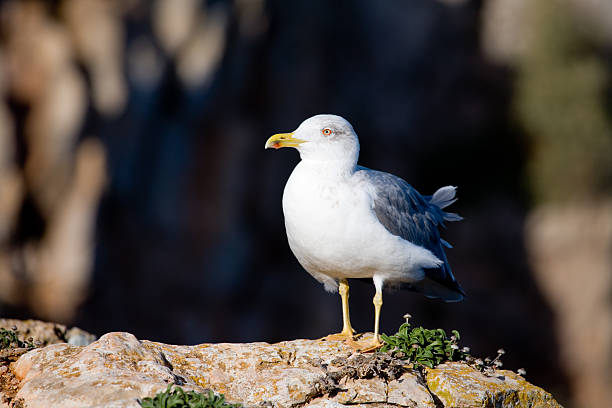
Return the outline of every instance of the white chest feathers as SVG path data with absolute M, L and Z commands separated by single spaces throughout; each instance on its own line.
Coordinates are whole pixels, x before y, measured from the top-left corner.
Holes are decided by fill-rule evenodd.
M 321 274 L 335 278 L 364 278 L 380 274 L 394 279 L 411 280 L 420 278 L 420 267 L 424 259 L 433 256 L 430 252 L 412 244 L 388 232 L 374 215 L 372 193 L 367 185 L 359 184 L 349 175 L 345 177 L 329 177 L 319 168 L 314 170 L 302 162 L 294 169 L 285 187 L 283 198 L 283 208 L 287 235 L 290 247 L 302 266 L 316 277 Z M 433 263 L 438 259 L 433 257 Z

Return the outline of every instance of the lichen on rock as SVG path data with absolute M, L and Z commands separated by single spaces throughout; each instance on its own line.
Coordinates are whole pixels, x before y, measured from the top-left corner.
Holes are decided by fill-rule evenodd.
M 277 343 L 217 344 L 203 344 L 191 346 L 170 345 L 138 339 L 128 333 L 109 333 L 85 347 L 61 343 L 28 351 L 9 367 L 21 387 L 13 399 L 30 408 L 56 406 L 69 407 L 139 407 L 137 400 L 165 390 L 169 384 L 181 385 L 184 389 L 202 392 L 209 390 L 224 394 L 228 402 L 252 406 L 265 406 L 282 408 L 363 406 L 374 407 L 559 407 L 551 395 L 509 371 L 495 371 L 485 374 L 465 364 L 459 363 L 444 364 L 432 369 L 414 370 L 404 362 L 386 354 L 357 354 L 341 341 L 297 340 Z

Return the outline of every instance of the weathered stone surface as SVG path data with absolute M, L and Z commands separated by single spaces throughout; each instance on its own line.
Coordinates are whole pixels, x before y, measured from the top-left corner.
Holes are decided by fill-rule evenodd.
M 435 368 L 427 370 L 426 379 L 430 391 L 438 397 L 445 407 L 558 407 L 559 405 L 549 393 L 529 383 L 521 376 L 511 371 L 505 370 L 497 370 L 489 374 L 484 374 L 462 363 L 446 363 Z
M 68 344 L 55 344 L 28 352 L 10 367 L 22 387 L 17 394 L 28 408 L 56 406 L 68 407 L 139 407 L 135 399 L 153 395 L 165 389 L 168 383 L 177 383 L 187 389 L 202 391 L 209 389 L 225 394 L 228 401 L 242 403 L 248 406 L 297 407 L 316 407 L 333 408 L 347 406 L 387 407 L 394 406 L 440 408 L 441 402 L 446 407 L 533 407 L 559 407 L 550 395 L 510 371 L 497 371 L 491 378 L 463 364 L 445 364 L 434 370 L 427 370 L 425 379 L 386 355 L 356 355 L 344 343 L 313 340 L 296 340 L 274 344 L 260 343 L 238 344 L 204 344 L 192 346 L 176 346 L 138 340 L 130 333 L 109 333 L 90 345 L 82 347 Z
M 436 407 L 435 400 L 425 386 L 424 382 L 418 377 L 410 374 L 404 374 L 403 376 L 396 380 L 389 382 L 388 387 L 388 397 L 387 402 L 393 404 L 418 407 Z
M 20 340 L 25 340 L 31 338 L 34 343 L 41 346 L 65 342 L 75 345 L 86 345 L 96 340 L 95 336 L 78 328 L 67 329 L 64 325 L 33 320 L 0 319 L 0 328 L 11 329 L 17 329 Z M 0 408 L 9 408 L 9 402 L 13 402 L 11 406 L 20 406 L 16 403 L 15 394 L 20 390 L 20 382 L 14 375 L 13 371 L 9 369 L 9 365 L 16 360 L 22 355 L 30 350 L 27 348 L 9 348 L 0 350 Z
M 89 344 L 96 340 L 96 336 L 76 327 L 68 329 L 65 325 L 54 323 L 45 322 L 38 320 L 28 320 L 6 319 L 0 318 L 0 328 L 9 329 L 15 327 L 19 333 L 19 337 L 25 339 L 30 337 L 35 341 L 44 345 L 65 342 L 75 345 L 82 346 Z

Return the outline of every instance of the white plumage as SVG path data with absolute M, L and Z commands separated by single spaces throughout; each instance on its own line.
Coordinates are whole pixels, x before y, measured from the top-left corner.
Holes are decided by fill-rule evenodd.
M 462 219 L 456 215 L 441 210 L 455 201 L 455 187 L 442 187 L 432 197 L 423 197 L 402 179 L 392 175 L 358 166 L 359 141 L 351 125 L 341 117 L 333 115 L 317 115 L 306 120 L 292 133 L 276 135 L 267 140 L 266 148 L 295 147 L 300 153 L 301 161 L 294 169 L 285 187 L 282 203 L 289 246 L 302 266 L 328 290 L 335 291 L 341 283 L 340 294 L 347 293 L 343 296 L 344 322 L 343 336 L 352 337 L 352 329 L 348 320 L 348 278 L 372 278 L 377 290 L 374 302 L 377 306 L 373 346 L 378 346 L 378 316 L 382 302 L 382 287 L 389 284 L 419 291 L 430 297 L 436 297 L 451 301 L 461 300 L 463 292 L 455 280 L 441 246 L 447 244 L 439 236 L 438 227 L 446 220 L 452 221 Z
M 443 263 L 432 252 L 392 234 L 379 222 L 374 211 L 374 199 L 376 192 L 361 178 L 352 173 L 336 172 L 333 166 L 324 166 L 320 163 L 304 160 L 297 165 L 286 184 L 283 196 L 283 209 L 288 240 L 292 251 L 305 269 L 325 285 L 327 290 L 337 290 L 337 279 L 348 278 L 371 278 L 378 275 L 384 281 L 392 280 L 413 282 L 423 278 L 422 267 L 435 267 Z

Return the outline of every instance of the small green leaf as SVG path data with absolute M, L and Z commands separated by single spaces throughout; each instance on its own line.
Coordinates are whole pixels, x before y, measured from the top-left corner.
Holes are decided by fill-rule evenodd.
M 455 329 L 451 332 L 455 339 L 450 340 L 443 329 L 426 329 L 422 327 L 417 327 L 411 328 L 409 323 L 403 323 L 396 334 L 390 336 L 385 334 L 380 336 L 384 344 L 380 351 L 389 352 L 397 355 L 401 358 L 409 361 L 415 366 L 423 366 L 432 367 L 445 361 L 454 360 L 461 356 L 461 352 L 456 352 L 451 346 L 455 344 L 459 338 L 459 334 Z
M 206 394 L 198 393 L 194 391 L 189 391 L 185 392 L 181 387 L 175 386 L 173 390 L 170 384 L 165 391 L 157 394 L 152 398 L 148 397 L 136 401 L 144 408 L 240 408 L 241 404 L 230 404 L 226 402 L 224 395 L 217 395 L 209 390 Z

